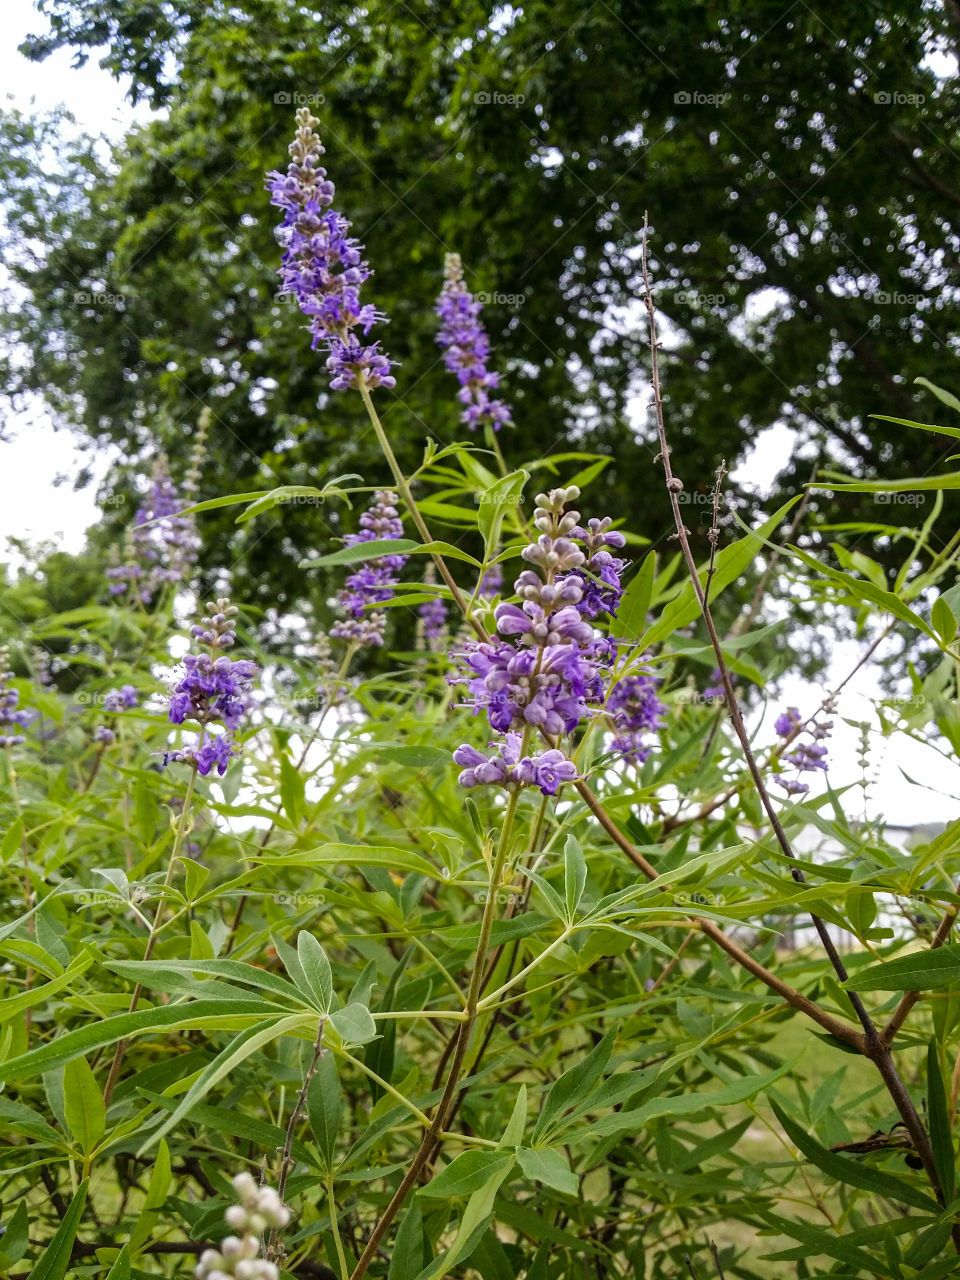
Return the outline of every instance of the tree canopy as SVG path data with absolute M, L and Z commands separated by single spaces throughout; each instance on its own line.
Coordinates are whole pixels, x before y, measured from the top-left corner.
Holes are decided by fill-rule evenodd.
M 391 320 L 385 345 L 402 367 L 383 419 L 408 470 L 430 435 L 445 444 L 463 435 L 450 378 L 439 361 L 433 308 L 446 251 L 461 253 L 471 289 L 490 298 L 485 315 L 525 456 L 579 447 L 612 457 L 598 490 L 610 511 L 656 542 L 667 536 L 670 514 L 653 481 L 654 431 L 642 408 L 647 339 L 638 306 L 638 232 L 649 211 L 657 302 L 665 318 L 664 371 L 677 471 L 691 490 L 708 488 L 720 457 L 731 466 L 774 423 L 794 428 L 796 444 L 779 477 L 785 489 L 807 480 L 815 459 L 890 478 L 926 472 L 944 453 L 935 440 L 868 416 L 931 417 L 913 379 L 941 381 L 957 341 L 956 43 L 960 28 L 954 6 L 911 1 L 838 7 L 826 15 L 765 0 L 736 3 L 530 1 L 520 9 L 461 0 L 403 5 L 242 0 L 231 5 L 184 0 L 40 0 L 50 26 L 24 47 L 36 59 L 64 45 L 129 79 L 131 97 L 157 109 L 108 155 L 94 143 L 58 143 L 55 127 L 8 114 L 2 169 L 9 188 L 6 255 L 27 302 L 5 319 L 6 337 L 21 345 L 5 371 L 12 390 L 41 390 L 59 418 L 96 440 L 121 441 L 132 460 L 161 447 L 182 458 L 201 406 L 215 410 L 209 469 L 252 489 L 349 472 L 382 473 L 375 445 L 353 406 L 331 401 L 298 313 L 276 295 L 277 248 L 262 173 L 284 163 L 296 105 L 307 103 L 320 120 L 339 208 L 350 217 L 376 271 L 369 293 Z M 203 531 L 220 564 L 226 539 L 250 601 L 299 605 L 311 591 L 296 566 L 306 546 L 341 529 L 338 510 L 280 508 L 248 532 L 237 532 L 229 512 L 207 516 Z M 847 500 L 820 503 L 820 520 L 863 514 Z

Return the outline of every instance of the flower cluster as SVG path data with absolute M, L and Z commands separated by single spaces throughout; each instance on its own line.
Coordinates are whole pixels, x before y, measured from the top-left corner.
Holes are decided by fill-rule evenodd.
M 530 785 L 537 786 L 544 795 L 555 795 L 562 784 L 578 780 L 579 775 L 575 764 L 558 749 L 551 749 L 537 756 L 522 756 L 522 735 L 508 732 L 503 743 L 497 744 L 499 756 L 487 757 L 471 745 L 463 745 L 456 749 L 453 758 L 456 763 L 465 766 L 458 779 L 460 785 L 470 788 L 482 785 L 497 785 L 505 787 Z
M 666 709 L 657 693 L 659 679 L 645 667 L 640 671 L 625 676 L 615 685 L 608 698 L 606 708 L 615 730 L 610 745 L 611 750 L 629 764 L 640 765 L 648 758 L 651 748 L 644 740 L 644 734 L 656 732 L 661 726 Z
M 397 574 L 407 560 L 406 555 L 388 554 L 364 562 L 359 569 L 349 575 L 338 598 L 339 604 L 346 617 L 334 624 L 331 635 L 361 646 L 382 646 L 386 618 L 384 612 L 370 609 L 392 598 Z M 344 542 L 347 547 L 378 540 L 402 538 L 403 524 L 397 510 L 397 495 L 389 491 L 376 491 L 372 506 L 361 515 L 359 533 L 345 535 Z
M 351 222 L 331 208 L 336 190 L 319 161 L 325 150 L 314 128 L 318 123 L 306 107 L 297 111 L 297 133 L 289 148 L 291 161 L 285 174 L 274 170 L 266 176 L 272 204 L 284 210 L 284 221 L 276 233 L 283 251 L 280 296 L 293 296 L 311 323 L 313 349 L 322 346 L 326 354 L 332 389 L 339 390 L 361 385 L 394 387 L 391 360 L 379 350 L 379 342 L 363 346 L 355 331 L 358 327 L 365 337 L 376 323 L 386 318 L 371 305 L 360 303 L 360 288 L 373 272 L 362 257 L 363 246 L 348 234 Z
M 113 713 L 136 708 L 139 700 L 139 695 L 137 690 L 134 686 L 127 684 L 118 689 L 110 690 L 103 698 L 103 707 L 106 712 Z
M 799 741 L 791 752 L 783 756 L 783 760 L 796 768 L 798 774 L 804 772 L 827 771 L 827 748 L 821 741 L 828 737 L 833 727 L 832 720 L 819 725 L 814 725 L 809 731 L 812 741 Z M 792 739 L 802 730 L 804 723 L 797 708 L 792 707 L 779 715 L 775 723 L 775 731 L 781 738 Z M 810 786 L 798 778 L 778 777 L 778 781 L 789 795 L 806 795 Z
M 499 387 L 499 376 L 486 367 L 490 352 L 489 339 L 480 321 L 481 304 L 475 300 L 464 284 L 461 260 L 458 254 L 447 254 L 445 260 L 445 283 L 436 305 L 436 311 L 443 324 L 436 340 L 444 350 L 444 361 L 447 369 L 457 377 L 460 384 L 458 398 L 465 406 L 460 418 L 472 431 L 488 423 L 496 432 L 502 425 L 511 423 L 510 410 L 504 402 L 488 394 Z
M 138 691 L 134 686 L 126 684 L 119 689 L 110 690 L 103 698 L 103 708 L 106 713 L 113 715 L 137 707 L 139 699 Z M 99 725 L 94 732 L 94 739 L 104 747 L 112 744 L 116 739 L 116 732 L 108 725 Z
M 571 535 L 584 546 L 586 558 L 582 567 L 571 572 L 582 586 L 582 596 L 577 607 L 587 617 L 594 620 L 604 614 L 615 616 L 622 594 L 620 575 L 628 562 L 612 555 L 608 547 L 622 548 L 625 544 L 624 534 L 611 529 L 612 520 L 608 517 L 603 519 L 590 519 L 586 526 L 573 529 Z
M 197 559 L 198 539 L 192 517 L 181 514 L 184 505 L 171 478 L 166 457 L 162 455 L 154 465 L 151 489 L 146 499 L 136 513 L 133 526 L 129 533 L 125 564 L 107 568 L 110 595 L 119 595 L 128 593 L 145 605 L 150 604 L 162 586 L 181 582 Z
M 8 749 L 25 742 L 25 736 L 15 731 L 27 727 L 35 719 L 35 713 L 26 709 L 18 709 L 19 699 L 19 692 L 15 689 L 8 687 L 10 680 L 14 677 L 14 672 L 6 669 L 8 662 L 8 654 L 6 649 L 0 649 L 0 749 Z
M 233 1177 L 233 1185 L 241 1203 L 229 1207 L 224 1214 L 228 1225 L 242 1234 L 228 1236 L 221 1241 L 218 1249 L 207 1249 L 201 1254 L 194 1272 L 196 1280 L 223 1280 L 231 1276 L 241 1280 L 280 1280 L 277 1266 L 260 1257 L 261 1237 L 268 1228 L 282 1229 L 290 1222 L 290 1212 L 282 1203 L 277 1192 L 269 1187 L 258 1187 L 253 1177 L 245 1172 Z
M 462 673 L 453 682 L 466 681 L 474 709 L 486 710 L 491 726 L 499 732 L 529 725 L 553 735 L 572 731 L 604 697 L 604 674 L 615 656 L 615 642 L 600 638 L 579 610 L 584 596 L 583 579 L 574 572 L 585 564 L 587 556 L 570 538 L 580 527 L 580 512 L 563 510 L 580 492 L 573 486 L 538 495 L 533 519 L 540 536 L 522 550 L 522 557 L 531 568 L 524 569 L 513 584 L 521 603 L 502 602 L 495 608 L 494 617 L 499 637 L 490 642 L 468 643 L 458 655 Z M 519 645 L 500 638 L 517 636 Z
M 208 652 L 185 654 L 183 661 L 185 674 L 175 686 L 169 709 L 169 720 L 177 725 L 193 719 L 201 728 L 193 747 L 166 752 L 164 762 L 187 762 L 201 774 L 208 775 L 214 766 L 222 777 L 236 749 L 231 735 L 238 729 L 249 702 L 248 695 L 258 671 L 256 664 L 248 660 L 232 660 L 220 651 L 235 644 L 235 616 L 237 611 L 225 598 L 206 605 L 212 615 L 202 619 L 202 625 L 191 626 L 191 634 Z M 209 733 L 210 725 L 221 725 L 226 732 L 216 735 Z

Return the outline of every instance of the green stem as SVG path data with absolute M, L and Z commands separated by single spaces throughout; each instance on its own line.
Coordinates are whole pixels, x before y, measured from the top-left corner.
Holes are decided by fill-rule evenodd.
M 163 885 L 164 892 L 169 888 L 173 878 L 175 865 L 180 854 L 186 835 L 190 828 L 191 810 L 197 775 L 196 769 L 192 767 Z M 104 1090 L 104 1103 L 108 1105 L 116 1084 L 129 1041 L 121 1040 L 117 1045 Z M 144 962 L 150 959 L 156 944 L 165 903 L 163 893 L 152 923 L 143 958 Z M 128 1012 L 132 1013 L 136 1011 L 143 988 L 142 984 L 137 983 L 132 996 Z
M 497 890 L 506 864 L 519 797 L 519 788 L 510 792 L 500 838 L 489 876 L 489 885 L 482 918 L 479 942 L 466 998 L 465 1019 L 460 1026 L 449 1074 L 439 1103 L 408 1170 L 374 1229 L 349 1280 L 361 1280 L 377 1253 L 382 1239 L 413 1188 L 444 1130 L 445 1122 L 455 1095 L 476 1017 L 496 907 Z M 521 755 L 527 751 L 530 732 L 529 727 L 525 732 Z
M 364 382 L 359 381 L 359 390 L 379 443 L 390 468 L 396 486 L 425 544 L 435 541 L 421 514 L 393 451 L 385 430 L 374 406 L 369 390 Z M 482 624 L 475 618 L 469 605 L 452 576 L 442 556 L 433 551 L 432 559 L 448 588 L 458 608 L 483 640 L 488 638 Z
M 332 1175 L 327 1175 L 326 1186 L 331 1227 L 337 1254 L 340 1275 L 346 1280 L 349 1271 L 340 1233 L 334 1194 L 334 1184 Z

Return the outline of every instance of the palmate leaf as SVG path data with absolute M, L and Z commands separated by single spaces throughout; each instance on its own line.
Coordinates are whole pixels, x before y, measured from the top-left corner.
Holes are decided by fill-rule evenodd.
M 272 1041 L 283 1035 L 312 1026 L 312 1016 L 308 1014 L 297 1014 L 274 1020 L 244 1030 L 201 1072 L 173 1113 L 139 1147 L 137 1154 L 141 1156 L 190 1114 L 192 1107 L 203 1099 L 215 1085 L 248 1058 Z

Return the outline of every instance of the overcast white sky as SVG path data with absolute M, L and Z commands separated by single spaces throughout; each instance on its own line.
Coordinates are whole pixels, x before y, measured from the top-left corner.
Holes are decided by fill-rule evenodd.
M 12 426 L 12 441 L 0 444 L 5 499 L 0 506 L 0 550 L 10 535 L 56 540 L 71 551 L 82 547 L 85 528 L 97 519 L 93 487 L 77 493 L 70 482 L 56 486 L 58 476 L 72 476 L 78 469 L 80 456 L 67 433 L 55 433 L 39 405 Z M 40 64 L 31 64 L 16 51 L 26 34 L 44 29 L 44 20 L 34 12 L 31 0 L 3 0 L 3 29 L 0 50 L 0 93 L 20 109 L 46 109 L 65 102 L 85 131 L 119 137 L 135 116 L 118 84 L 92 61 L 81 70 L 71 68 L 69 52 L 60 52 Z M 885 742 L 873 734 L 870 815 L 882 813 L 890 823 L 901 825 L 954 820 L 960 812 L 960 771 L 929 748 L 911 742 L 901 735 Z M 877 723 L 870 699 L 877 687 L 867 671 L 857 676 L 842 696 L 830 753 L 830 779 L 836 787 L 856 781 L 861 776 L 857 760 L 859 732 L 843 723 L 845 719 Z M 761 486 L 783 463 L 790 441 L 787 431 L 775 427 L 763 437 L 743 470 Z M 788 678 L 783 685 L 782 705 L 797 705 L 805 717 L 819 705 L 826 686 Z M 839 645 L 828 678 L 830 686 L 840 681 L 857 660 L 857 645 Z M 924 781 L 925 789 L 905 782 L 901 771 Z M 762 737 L 771 741 L 772 725 L 769 717 Z M 102 476 L 108 461 L 103 457 L 96 470 Z

